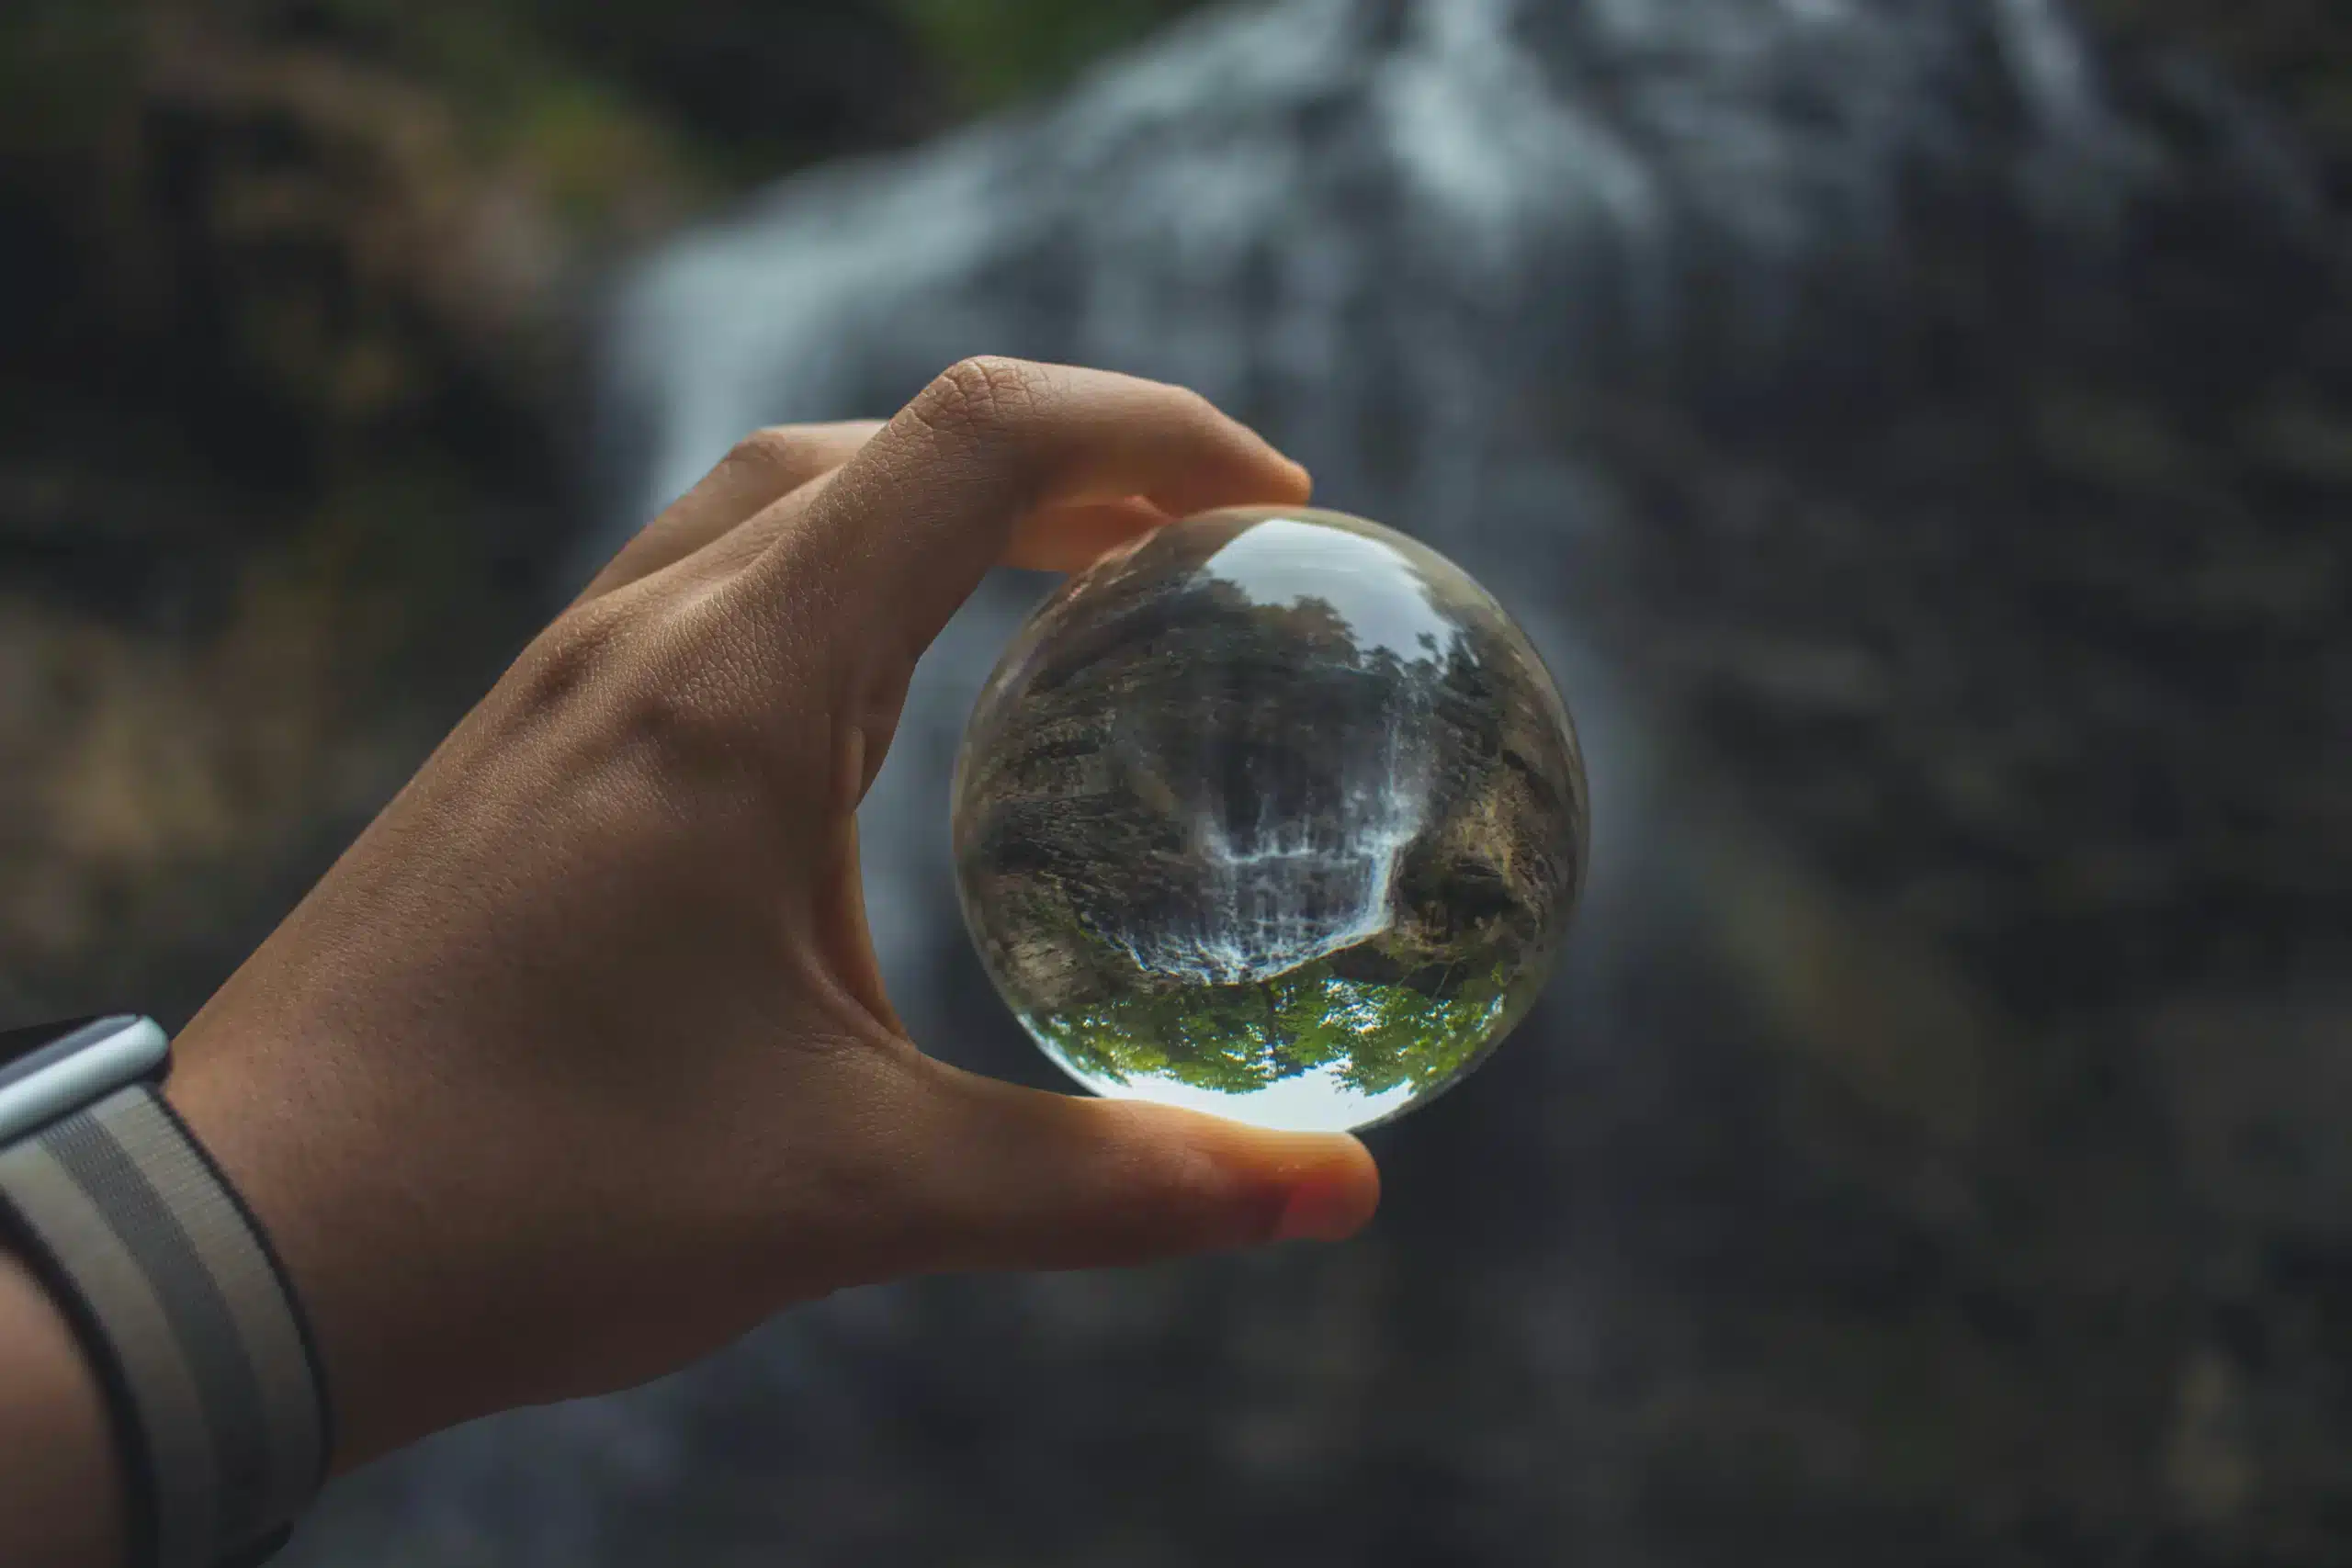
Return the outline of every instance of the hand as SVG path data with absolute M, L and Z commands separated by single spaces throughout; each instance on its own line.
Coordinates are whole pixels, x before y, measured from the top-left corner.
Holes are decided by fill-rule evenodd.
M 854 812 L 887 752 L 916 658 L 994 563 L 1070 570 L 1165 518 L 1219 504 L 1304 501 L 1306 474 L 1190 392 L 1102 373 L 978 360 L 948 371 L 887 424 L 794 427 L 754 435 L 642 534 L 540 637 L 181 1037 L 171 1097 L 270 1230 L 315 1322 L 340 1418 L 342 1466 L 485 1411 L 635 1383 L 721 1344 L 786 1305 L 845 1286 L 933 1270 L 1108 1266 L 1291 1236 L 1340 1237 L 1362 1225 L 1377 1201 L 1376 1172 L 1352 1138 L 1268 1134 L 1171 1109 L 1040 1093 L 971 1076 L 924 1055 L 906 1037 L 883 991 L 863 918 Z

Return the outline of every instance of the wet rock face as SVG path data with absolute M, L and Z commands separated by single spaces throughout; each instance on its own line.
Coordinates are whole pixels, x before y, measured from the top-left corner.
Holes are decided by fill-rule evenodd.
M 2342 595 L 2352 407 L 2339 220 L 2265 119 L 2184 62 L 2106 55 L 2039 0 L 1323 1 L 1214 17 L 1091 78 L 1057 107 L 893 161 L 825 172 L 651 259 L 610 323 L 616 529 L 681 488 L 751 424 L 890 408 L 953 357 L 982 350 L 1104 364 L 1193 383 L 1313 467 L 1321 500 L 1419 534 L 1496 590 L 1562 676 L 1593 773 L 1593 864 L 1566 974 L 1488 1070 L 1380 1141 L 1390 1197 L 1377 1233 L 1353 1247 L 1112 1277 L 940 1283 L 859 1294 L 791 1315 L 711 1368 L 617 1402 L 513 1417 L 390 1467 L 317 1528 L 313 1562 L 413 1562 L 419 1542 L 493 1542 L 501 1561 L 630 1563 L 777 1551 L 790 1559 L 1409 1562 L 2330 1562 L 2340 1553 L 2352 1421 L 2338 1376 L 2352 1312 L 2339 1073 L 2347 1028 L 2344 704 L 2352 669 Z M 910 1028 L 942 1055 L 1044 1082 L 959 929 L 948 852 L 947 777 L 978 683 L 1043 585 L 1012 578 L 985 589 L 923 665 L 864 823 L 875 938 Z

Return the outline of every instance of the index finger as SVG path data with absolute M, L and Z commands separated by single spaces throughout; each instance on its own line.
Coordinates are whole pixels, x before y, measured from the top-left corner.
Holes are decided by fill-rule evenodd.
M 1152 512 L 1171 518 L 1225 504 L 1302 502 L 1311 488 L 1306 470 L 1190 390 L 1114 373 L 994 358 L 967 360 L 946 371 L 862 446 L 755 570 L 785 575 L 824 570 L 862 632 L 893 632 L 910 660 L 926 647 L 993 565 L 1012 555 L 1027 564 L 1062 564 L 1068 540 L 1015 539 L 1023 521 L 1057 512 L 1091 520 L 1072 535 L 1095 544 L 1125 516 L 1132 532 L 1150 526 Z
M 583 602 L 654 574 L 695 553 L 802 485 L 847 461 L 881 425 L 876 421 L 847 421 L 827 423 L 770 426 L 743 438 L 709 473 L 629 540 L 579 596 Z

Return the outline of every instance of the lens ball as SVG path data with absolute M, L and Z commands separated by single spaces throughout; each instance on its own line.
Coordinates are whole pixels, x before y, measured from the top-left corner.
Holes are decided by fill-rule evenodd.
M 1378 524 L 1326 510 L 1251 508 L 1210 512 L 1161 528 L 1069 581 L 1025 623 L 986 684 L 961 745 L 954 788 L 954 844 L 963 909 L 987 970 L 1016 1017 L 1052 1061 L 1095 1092 L 1181 1104 L 1265 1126 L 1310 1131 L 1364 1128 L 1425 1103 L 1473 1070 L 1525 1013 L 1557 958 L 1589 852 L 1588 789 L 1571 719 L 1538 654 L 1494 598 L 1434 550 Z

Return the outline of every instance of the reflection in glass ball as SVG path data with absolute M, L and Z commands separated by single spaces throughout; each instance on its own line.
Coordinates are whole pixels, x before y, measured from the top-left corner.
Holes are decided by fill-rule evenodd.
M 1576 901 L 1587 854 L 1588 792 L 1571 722 L 1537 654 L 1503 610 L 1458 568 L 1417 542 L 1365 520 L 1309 509 L 1229 509 L 1172 524 L 1070 580 L 1025 624 L 983 689 L 959 753 L 954 794 L 954 845 L 965 912 L 989 973 L 1023 1025 L 1053 1060 L 1096 1092 L 1176 1103 L 1273 1127 L 1332 1130 L 1369 1126 L 1426 1101 L 1465 1075 L 1524 1013 L 1551 968 Z

